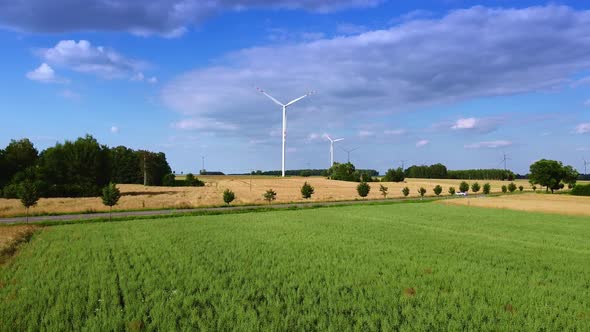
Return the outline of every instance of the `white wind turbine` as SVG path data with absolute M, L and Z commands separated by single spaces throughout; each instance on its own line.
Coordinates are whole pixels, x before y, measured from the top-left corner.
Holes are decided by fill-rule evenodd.
M 332 139 L 329 135 L 325 134 L 325 136 L 330 142 L 330 167 L 332 167 L 334 163 L 334 143 L 340 141 L 344 140 L 344 138 Z
M 282 177 L 285 177 L 285 154 L 286 132 L 286 109 L 290 106 L 302 99 L 314 93 L 310 92 L 285 104 L 281 103 L 276 99 L 268 94 L 263 90 L 259 88 L 256 89 L 277 104 L 282 107 L 282 120 L 283 118 L 282 125 Z

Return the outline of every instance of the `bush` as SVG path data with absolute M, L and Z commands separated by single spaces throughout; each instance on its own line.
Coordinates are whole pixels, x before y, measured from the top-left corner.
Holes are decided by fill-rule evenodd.
M 386 198 L 388 193 L 388 187 L 386 187 L 381 184 L 380 183 L 380 187 L 379 189 L 384 198 Z
M 426 192 L 426 189 L 422 187 L 421 186 L 418 190 L 419 195 L 420 194 L 421 198 L 421 200 L 424 196 Z
M 472 192 L 477 193 L 481 188 L 478 182 L 476 182 L 472 184 L 471 187 Z
M 224 202 L 228 205 L 230 205 L 231 202 L 235 200 L 235 193 L 229 189 L 225 189 L 225 190 L 223 193 L 223 198 Z
M 307 183 L 309 182 L 305 182 L 301 188 L 301 193 L 303 198 L 305 199 L 309 199 L 314 193 L 314 187 L 309 184 Z
M 502 185 L 501 189 L 502 193 L 507 193 L 508 189 L 506 185 Z
M 19 198 L 19 185 L 14 183 L 13 183 L 4 187 L 3 192 L 3 197 L 8 199 L 12 199 Z
M 263 195 L 264 199 L 268 201 L 269 205 L 270 205 L 272 201 L 276 200 L 276 197 L 277 193 L 272 189 L 268 189 Z
M 406 197 L 409 195 L 410 191 L 411 190 L 407 187 L 404 187 L 402 190 L 403 195 Z
M 491 190 L 491 185 L 489 183 L 485 183 L 483 187 L 483 193 L 486 195 L 490 194 Z
M 571 193 L 572 195 L 581 196 L 590 196 L 590 184 L 585 184 L 587 185 L 581 184 L 577 184 L 577 185 L 573 187 Z
M 515 185 L 512 181 L 508 186 L 508 188 L 509 192 L 513 193 L 517 188 L 516 183 Z
M 438 196 L 442 193 L 443 189 L 440 185 L 436 185 L 433 190 L 436 196 Z
M 396 169 L 389 169 L 381 180 L 383 182 L 403 182 L 405 178 L 405 176 L 404 172 L 401 167 Z
M 310 177 L 312 174 L 313 173 L 309 170 L 303 170 L 300 172 L 300 176 L 303 177 Z
M 162 180 L 162 185 L 164 186 L 171 187 L 176 185 L 175 180 L 176 182 L 176 178 L 175 175 L 171 173 L 164 176 Z
M 361 182 L 357 187 L 357 191 L 360 197 L 365 197 L 369 194 L 370 190 L 370 185 L 366 182 Z
M 533 191 L 536 191 L 537 188 L 534 184 L 532 187 Z
M 522 185 L 518 187 L 518 188 L 520 192 L 523 192 L 524 188 Z
M 460 183 L 459 187 L 459 191 L 463 193 L 468 192 L 469 190 L 469 184 L 466 182 L 464 181 Z
M 450 195 L 454 195 L 456 193 L 456 189 L 453 187 L 449 187 L 448 191 Z

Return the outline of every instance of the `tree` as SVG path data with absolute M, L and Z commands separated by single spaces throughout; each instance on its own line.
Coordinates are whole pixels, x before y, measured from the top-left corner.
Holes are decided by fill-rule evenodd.
M 562 163 L 558 161 L 542 159 L 534 163 L 530 166 L 529 182 L 534 185 L 537 184 L 546 187 L 546 191 L 551 190 L 552 194 L 557 189 L 559 189 L 559 185 L 562 181 L 566 183 L 576 184 L 575 183 L 579 173 L 570 166 L 566 166 L 564 167 Z
M 195 182 L 196 183 L 195 179 L 196 180 L 195 176 L 191 173 L 188 173 L 185 177 L 185 182 L 187 186 L 194 186 Z
M 389 169 L 381 180 L 383 182 L 403 182 L 405 178 L 405 175 L 403 170 L 400 166 L 400 168 L 394 169 Z
M 233 200 L 234 202 L 235 196 L 234 192 L 229 189 L 225 189 L 225 190 L 223 193 L 223 198 L 224 202 L 228 205 L 230 205 L 230 204 Z
M 524 188 L 521 184 L 518 188 L 520 192 L 523 192 Z
M 532 187 L 533 191 L 535 191 L 535 193 L 537 188 L 534 184 Z
M 386 198 L 388 193 L 388 187 L 383 186 L 385 185 L 380 184 L 380 188 L 379 189 L 384 198 Z
M 467 182 L 463 181 L 462 181 L 459 186 L 459 191 L 463 193 L 470 191 L 469 190 L 469 184 Z
M 436 196 L 438 196 L 442 193 L 443 189 L 442 186 L 438 185 L 436 185 L 433 190 Z
M 490 194 L 491 190 L 491 185 L 489 183 L 485 183 L 483 186 L 483 194 L 488 195 Z
M 165 175 L 162 181 L 162 185 L 165 186 L 170 187 L 175 186 L 176 182 L 176 178 L 174 174 L 170 173 L 170 174 Z
M 143 177 L 140 170 L 140 162 L 139 155 L 133 150 L 124 146 L 119 146 L 111 149 L 110 148 L 111 171 L 111 176 L 110 180 L 115 183 L 124 184 L 138 184 L 143 183 Z
M 121 194 L 119 190 L 114 183 L 110 183 L 102 189 L 102 201 L 105 206 L 109 206 L 109 220 L 112 220 L 112 207 L 117 204 L 121 196 Z
M 17 141 L 13 139 L 2 153 L 0 173 L 0 187 L 6 185 L 12 178 L 15 174 L 35 165 L 37 162 L 38 156 L 38 152 L 31 141 L 26 138 Z
M 453 187 L 449 187 L 448 191 L 450 195 L 454 195 L 456 191 L 457 190 Z
M 30 181 L 25 181 L 21 183 L 19 190 L 19 197 L 22 204 L 26 209 L 26 220 L 28 223 L 29 217 L 29 211 L 30 207 L 35 206 L 39 198 L 38 192 L 36 187 L 34 183 Z
M 357 191 L 359 195 L 360 196 L 364 198 L 365 197 L 369 194 L 370 190 L 371 189 L 369 184 L 366 182 L 360 182 L 357 187 Z
M 421 186 L 418 190 L 419 195 L 420 193 L 421 199 L 422 200 L 426 192 L 426 189 L 422 187 Z
M 407 187 L 404 187 L 402 190 L 403 195 L 406 197 L 409 195 L 410 191 L 411 190 Z
M 268 201 L 269 205 L 270 205 L 272 201 L 276 200 L 277 193 L 272 189 L 268 189 L 263 195 L 264 199 Z
M 301 193 L 303 198 L 305 199 L 309 199 L 314 193 L 315 192 L 314 187 L 309 184 L 307 183 L 309 182 L 305 182 L 301 188 Z
M 502 185 L 501 189 L 502 193 L 507 193 L 508 189 L 506 185 Z
M 512 181 L 508 186 L 508 191 L 512 193 L 517 189 L 516 183 L 515 185 Z
M 478 182 L 474 182 L 471 186 L 471 188 L 472 192 L 477 193 L 481 188 Z

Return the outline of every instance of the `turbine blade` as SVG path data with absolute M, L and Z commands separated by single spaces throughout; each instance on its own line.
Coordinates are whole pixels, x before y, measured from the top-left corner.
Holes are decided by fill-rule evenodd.
M 268 94 L 263 90 L 257 87 L 256 89 L 260 92 L 266 96 L 274 102 L 280 106 L 286 106 L 273 97 Z
M 341 138 L 333 140 L 335 142 L 341 141 L 345 139 L 344 138 Z
M 314 93 L 312 92 L 310 92 L 306 94 L 289 102 L 284 106 L 287 107 L 293 104 L 306 97 L 311 95 L 312 94 Z

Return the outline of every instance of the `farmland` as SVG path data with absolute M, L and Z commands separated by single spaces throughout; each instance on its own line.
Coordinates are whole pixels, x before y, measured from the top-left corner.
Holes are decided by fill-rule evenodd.
M 315 187 L 315 193 L 310 201 L 327 201 L 350 200 L 359 198 L 356 191 L 357 183 L 331 180 L 321 177 L 290 177 L 284 178 L 260 176 L 204 176 L 198 178 L 205 181 L 205 187 L 145 187 L 141 185 L 134 185 L 124 184 L 119 186 L 123 195 L 115 209 L 124 210 L 203 207 L 223 204 L 222 197 L 222 191 L 228 188 L 235 192 L 237 197 L 234 204 L 264 204 L 263 193 L 270 188 L 274 189 L 278 194 L 276 203 L 298 202 L 304 201 L 301 197 L 300 188 L 306 180 Z M 99 198 L 42 198 L 35 207 L 31 208 L 31 214 L 51 214 L 62 213 L 108 211 Z M 422 186 L 427 189 L 427 195 L 434 196 L 432 189 L 438 184 L 443 186 L 443 195 L 448 195 L 447 190 L 451 185 L 457 188 L 461 180 L 411 179 L 406 179 L 406 183 L 381 183 L 389 188 L 389 197 L 402 197 L 401 189 L 407 185 L 410 189 L 410 197 L 418 196 L 417 189 Z M 23 215 L 25 211 L 18 199 L 0 199 L 0 217 Z M 481 185 L 486 182 L 490 182 L 492 186 L 492 192 L 499 192 L 502 185 L 507 184 L 507 181 L 488 181 L 478 180 Z M 380 183 L 371 183 L 372 189 L 367 199 L 375 199 L 382 198 L 378 189 Z M 529 190 L 530 186 L 525 180 L 514 181 L 518 185 L 522 185 Z M 467 180 L 470 184 L 476 180 Z
M 378 206 L 354 206 L 306 210 L 56 226 L 45 228 L 36 234 L 10 263 L 0 269 L 0 330 L 196 330 L 418 330 L 590 330 L 590 241 L 589 218 L 427 203 L 411 203 Z

